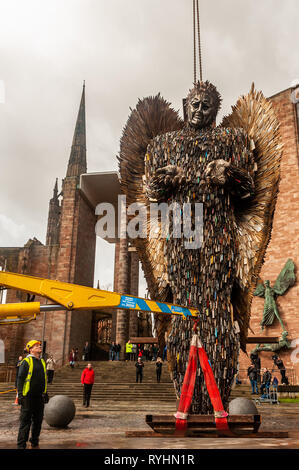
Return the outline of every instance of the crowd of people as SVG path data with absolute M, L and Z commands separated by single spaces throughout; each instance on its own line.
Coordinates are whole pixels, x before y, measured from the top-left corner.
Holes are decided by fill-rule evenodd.
M 120 359 L 121 345 L 118 343 L 112 342 L 109 349 L 109 360 L 112 361 L 116 360 L 119 361 Z
M 275 371 L 275 368 L 272 369 L 272 373 L 267 367 L 261 368 L 261 362 L 260 358 L 257 353 L 251 353 L 250 357 L 251 363 L 247 371 L 247 375 L 250 381 L 252 389 L 252 395 L 256 394 L 257 395 L 261 394 L 263 396 L 269 395 L 269 390 L 271 386 L 277 389 L 279 382 L 276 376 L 271 374 Z M 274 364 L 280 372 L 281 376 L 281 384 L 289 385 L 289 382 L 286 373 L 285 367 L 281 358 L 277 355 L 273 355 L 272 358 Z
M 79 355 L 79 349 L 77 348 L 72 348 L 69 355 L 69 364 L 71 368 L 74 368 L 77 364 L 78 366 L 78 361 L 80 360 Z M 89 361 L 90 359 L 90 355 L 91 349 L 88 341 L 86 341 L 82 352 L 82 360 L 85 361 Z
M 136 361 L 139 357 L 144 361 L 156 361 L 157 357 L 161 357 L 161 353 L 159 348 L 157 344 L 138 344 L 132 343 L 129 339 L 126 345 L 126 361 Z M 165 360 L 165 354 L 162 359 Z
M 144 362 L 153 361 L 156 363 L 156 374 L 158 384 L 161 380 L 162 369 L 163 361 L 166 359 L 167 349 L 166 345 L 162 354 L 162 359 L 161 356 L 160 350 L 157 344 L 148 344 L 132 343 L 129 339 L 125 346 L 125 361 L 135 361 L 136 373 L 136 383 L 142 383 L 144 366 Z M 121 345 L 115 342 L 112 342 L 109 349 L 109 361 L 119 361 L 120 359 Z

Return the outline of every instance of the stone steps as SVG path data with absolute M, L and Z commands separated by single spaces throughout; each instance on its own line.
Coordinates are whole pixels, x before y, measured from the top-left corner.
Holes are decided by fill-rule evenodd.
M 230 396 L 230 400 L 235 399 L 233 398 L 241 397 L 245 398 L 252 399 L 253 396 L 251 394 L 251 389 L 250 385 L 244 384 L 240 385 L 236 385 L 234 389 L 232 389 Z
M 95 372 L 95 383 L 92 390 L 91 401 L 92 409 L 99 412 L 113 411 L 144 412 L 149 412 L 157 410 L 165 412 L 173 412 L 176 408 L 176 397 L 173 385 L 168 372 L 167 363 L 163 363 L 162 378 L 160 383 L 156 383 L 155 363 L 146 362 L 142 384 L 136 382 L 135 362 L 107 361 L 96 362 L 92 361 Z M 63 367 L 55 372 L 53 383 L 48 386 L 48 393 L 50 398 L 55 395 L 67 395 L 73 400 L 77 408 L 82 406 L 83 388 L 80 381 L 82 372 L 86 366 L 86 362 L 80 362 L 74 369 L 70 369 L 68 365 Z M 14 402 L 16 394 L 12 392 L 1 394 L 2 391 L 14 388 L 14 383 L 0 383 L 0 405 Z M 242 384 L 234 387 L 231 393 L 230 400 L 239 397 L 252 398 L 250 385 Z
M 135 362 L 107 361 L 92 362 L 95 373 L 95 382 L 92 391 L 91 400 L 92 410 L 100 412 L 117 411 L 123 411 L 134 412 L 139 411 L 144 413 L 158 410 L 166 413 L 173 412 L 176 408 L 176 397 L 173 385 L 171 381 L 166 363 L 163 364 L 161 383 L 157 383 L 156 378 L 156 368 L 154 362 L 145 362 L 142 384 L 136 382 L 136 373 Z M 80 362 L 71 370 L 68 364 L 55 372 L 53 383 L 48 386 L 48 393 L 50 398 L 55 395 L 67 395 L 73 400 L 77 408 L 86 410 L 82 406 L 83 388 L 81 384 L 81 373 L 88 363 Z M 6 384 L 0 383 L 0 405 L 8 402 L 13 403 L 15 399 L 15 392 L 10 392 L 1 396 L 1 390 L 7 390 L 14 387 L 14 383 Z
M 125 380 L 127 382 L 135 382 L 136 378 L 136 373 L 135 362 L 131 361 L 126 362 L 118 361 L 103 361 L 99 362 L 92 362 L 95 373 L 95 383 L 120 383 Z M 69 366 L 65 366 L 55 373 L 54 379 L 53 383 L 66 382 L 80 382 L 82 372 L 87 363 L 83 362 L 79 362 L 73 370 Z M 156 370 L 154 362 L 145 362 L 143 377 L 143 383 L 151 384 L 156 382 Z M 161 384 L 165 383 L 172 384 L 166 362 L 163 365 L 161 380 Z

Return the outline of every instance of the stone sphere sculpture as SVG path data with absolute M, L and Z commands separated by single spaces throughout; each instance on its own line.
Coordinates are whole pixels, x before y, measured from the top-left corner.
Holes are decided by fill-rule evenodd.
M 54 395 L 45 406 L 44 417 L 48 425 L 55 427 L 59 427 L 63 428 L 67 426 L 73 419 L 75 415 L 76 410 L 74 402 L 68 396 L 60 395 Z
M 257 409 L 253 401 L 249 399 L 241 397 L 240 397 L 233 399 L 229 404 L 229 412 L 228 410 L 229 415 L 243 415 L 248 414 L 255 415 L 259 414 Z

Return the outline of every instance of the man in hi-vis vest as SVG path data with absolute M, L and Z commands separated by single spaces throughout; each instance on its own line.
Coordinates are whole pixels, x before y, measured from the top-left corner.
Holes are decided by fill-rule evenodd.
M 26 348 L 28 355 L 23 360 L 19 368 L 17 384 L 19 405 L 21 405 L 20 424 L 17 442 L 18 449 L 25 449 L 29 437 L 31 427 L 31 448 L 39 449 L 39 437 L 43 420 L 44 408 L 44 404 L 48 402 L 47 387 L 47 378 L 46 365 L 44 360 L 40 358 L 42 351 L 41 342 L 36 340 L 32 340 L 27 343 Z

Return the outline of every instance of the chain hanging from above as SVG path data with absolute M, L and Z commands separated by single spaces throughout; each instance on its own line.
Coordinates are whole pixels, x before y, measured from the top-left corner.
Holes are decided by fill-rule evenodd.
M 197 79 L 197 59 L 196 48 L 198 48 L 198 61 L 199 67 L 200 81 L 202 81 L 202 67 L 201 46 L 200 31 L 199 8 L 199 0 L 193 0 L 193 38 L 194 60 L 194 84 L 196 83 Z M 196 37 L 196 33 L 197 31 L 197 35 Z

